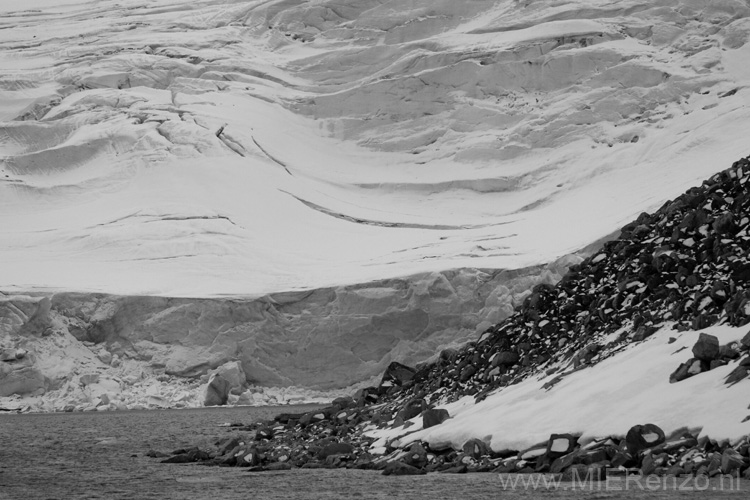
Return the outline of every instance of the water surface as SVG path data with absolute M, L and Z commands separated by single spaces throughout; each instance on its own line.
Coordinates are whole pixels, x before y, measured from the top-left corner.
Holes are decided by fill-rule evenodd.
M 494 498 L 686 498 L 747 498 L 750 487 L 746 482 L 734 490 L 676 491 L 672 488 L 641 491 L 634 482 L 628 491 L 614 491 L 597 487 L 572 490 L 568 488 L 504 490 L 498 475 L 489 473 L 464 475 L 430 474 L 423 476 L 384 476 L 375 471 L 343 470 L 295 470 L 283 472 L 248 473 L 244 468 L 209 467 L 198 464 L 162 464 L 144 454 L 150 449 L 168 452 L 182 447 L 207 446 L 219 438 L 239 433 L 236 429 L 220 427 L 225 422 L 249 423 L 285 412 L 304 411 L 300 408 L 286 406 L 258 408 L 225 408 L 48 414 L 0 414 L 0 499 L 21 500 L 46 499 L 163 499 L 212 500 L 235 499 L 287 500 L 294 499 L 457 499 L 464 500 Z

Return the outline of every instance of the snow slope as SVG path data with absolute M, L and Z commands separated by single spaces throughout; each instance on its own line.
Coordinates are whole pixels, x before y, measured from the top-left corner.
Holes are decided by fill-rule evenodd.
M 750 420 L 744 419 L 747 414 L 747 384 L 743 383 L 727 386 L 725 380 L 734 367 L 728 366 L 683 381 L 677 384 L 670 383 L 670 375 L 678 365 L 691 357 L 691 349 L 701 333 L 716 335 L 722 344 L 739 341 L 746 332 L 742 329 L 725 326 L 715 326 L 699 331 L 674 332 L 669 324 L 644 342 L 628 347 L 622 352 L 587 369 L 576 372 L 550 388 L 542 387 L 553 379 L 554 375 L 534 377 L 502 389 L 476 405 L 473 397 L 466 397 L 445 407 L 453 417 L 439 426 L 421 430 L 422 418 L 413 419 L 415 424 L 406 431 L 401 428 L 371 431 L 372 436 L 381 438 L 372 447 L 384 446 L 387 441 L 398 439 L 399 448 L 420 439 L 436 449 L 451 447 L 458 450 L 470 439 L 479 439 L 488 443 L 493 450 L 525 449 L 546 441 L 552 433 L 569 432 L 579 435 L 582 443 L 605 436 L 620 435 L 637 423 L 654 423 L 670 434 L 682 429 L 698 429 L 701 436 L 736 441 L 750 433 Z
M 360 282 L 421 272 L 466 267 L 519 268 L 551 261 L 608 234 L 642 210 L 653 207 L 749 151 L 745 125 L 748 119 L 748 5 L 741 1 L 585 2 L 316 1 L 224 2 L 32 2 L 23 8 L 6 1 L 0 34 L 0 127 L 0 288 L 9 291 L 37 289 L 179 296 L 252 295 Z

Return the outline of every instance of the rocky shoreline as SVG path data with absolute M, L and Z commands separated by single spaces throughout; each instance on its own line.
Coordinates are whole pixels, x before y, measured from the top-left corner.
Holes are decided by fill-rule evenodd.
M 651 214 L 644 214 L 623 228 L 620 237 L 571 270 L 557 286 L 539 285 L 512 316 L 459 350 L 444 350 L 435 361 L 413 368 L 393 362 L 377 387 L 362 389 L 353 397 L 340 398 L 324 409 L 299 415 L 283 414 L 272 420 L 231 429 L 239 433 L 217 441 L 215 450 L 176 450 L 164 463 L 202 462 L 211 465 L 248 467 L 254 471 L 339 467 L 383 470 L 384 474 L 462 473 L 466 472 L 547 473 L 602 479 L 609 473 L 656 475 L 730 475 L 750 479 L 750 434 L 740 437 L 708 436 L 699 429 L 664 429 L 653 423 L 637 424 L 621 434 L 586 440 L 564 428 L 544 441 L 523 449 L 496 449 L 485 439 L 468 439 L 460 448 L 408 438 L 415 431 L 443 425 L 453 416 L 443 407 L 462 398 L 472 398 L 477 403 L 533 376 L 548 376 L 544 390 L 551 390 L 566 377 L 615 356 L 669 327 L 676 333 L 719 325 L 742 327 L 750 322 L 750 159 L 746 157 Z M 692 358 L 675 366 L 669 380 L 657 383 L 677 384 L 720 368 L 727 374 L 719 388 L 747 383 L 750 367 L 750 331 L 739 340 L 722 345 L 717 337 L 701 332 L 692 348 Z

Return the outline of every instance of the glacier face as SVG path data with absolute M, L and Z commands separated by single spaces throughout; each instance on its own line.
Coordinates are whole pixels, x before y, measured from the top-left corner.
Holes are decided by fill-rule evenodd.
M 748 153 L 750 8 L 745 1 L 664 0 L 659 2 L 446 0 L 266 1 L 31 1 L 23 9 L 5 7 L 0 38 L 0 289 L 7 294 L 41 293 L 52 297 L 79 292 L 78 310 L 97 300 L 91 293 L 113 294 L 103 302 L 120 304 L 125 296 L 140 296 L 152 315 L 169 316 L 168 297 L 215 300 L 210 310 L 235 299 L 258 305 L 278 293 L 324 295 L 391 280 L 403 289 L 420 288 L 425 276 L 470 275 L 477 269 L 531 269 L 576 251 Z M 120 332 L 129 343 L 152 342 L 141 354 L 185 374 L 212 368 L 221 360 L 245 357 L 245 373 L 261 383 L 333 386 L 372 375 L 392 358 L 415 362 L 454 339 L 469 338 L 500 309 L 480 301 L 463 311 L 463 298 L 439 306 L 465 316 L 465 324 L 434 330 L 423 344 L 374 338 L 364 354 L 353 345 L 360 323 L 412 305 L 394 291 L 392 305 L 366 295 L 344 315 L 347 326 L 331 336 L 328 321 L 337 321 L 336 297 L 293 313 L 292 324 L 315 316 L 325 327 L 291 326 L 293 344 L 331 346 L 345 338 L 344 353 L 324 357 L 323 365 L 301 370 L 302 358 L 265 360 L 254 348 L 210 351 L 222 325 L 209 324 L 206 338 L 192 339 L 187 326 L 176 321 L 164 342 Z M 343 359 L 332 376 L 313 372 Z

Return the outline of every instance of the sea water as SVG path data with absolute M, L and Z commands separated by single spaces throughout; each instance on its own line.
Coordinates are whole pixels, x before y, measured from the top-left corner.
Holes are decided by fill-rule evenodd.
M 151 449 L 168 453 L 176 449 L 197 446 L 208 449 L 220 438 L 241 434 L 236 428 L 222 426 L 228 423 L 247 424 L 272 417 L 278 413 L 308 411 L 319 406 L 249 407 L 41 414 L 0 414 L 0 499 L 19 500 L 46 499 L 178 499 L 182 500 L 269 499 L 412 499 L 565 498 L 681 498 L 687 493 L 670 487 L 656 491 L 639 489 L 634 482 L 627 491 L 608 490 L 604 484 L 588 485 L 582 488 L 564 484 L 550 488 L 541 483 L 532 488 L 524 483 L 514 483 L 513 489 L 496 473 L 454 475 L 433 473 L 421 476 L 384 476 L 378 471 L 335 469 L 301 469 L 279 472 L 248 472 L 246 468 L 210 467 L 199 464 L 163 464 L 157 459 L 147 457 L 145 453 Z M 692 492 L 695 498 L 745 498 L 750 490 L 746 485 L 738 490 Z

